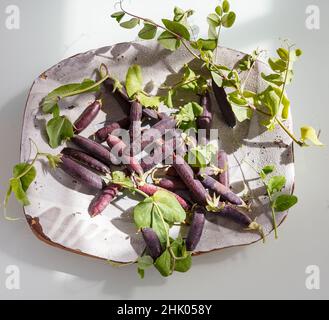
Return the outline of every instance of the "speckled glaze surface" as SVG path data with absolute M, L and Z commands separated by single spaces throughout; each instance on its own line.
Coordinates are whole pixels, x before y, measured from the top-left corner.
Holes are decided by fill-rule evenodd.
M 75 182 L 59 170 L 50 172 L 45 163 L 37 162 L 38 177 L 28 192 L 32 204 L 25 208 L 25 214 L 32 229 L 37 236 L 48 243 L 74 252 L 123 263 L 134 262 L 143 251 L 145 246 L 132 221 L 132 210 L 139 200 L 121 194 L 107 209 L 102 215 L 92 219 L 88 213 L 88 206 L 94 195 L 89 190 Z M 185 63 L 191 63 L 191 56 L 183 48 L 173 53 L 163 49 L 155 42 L 135 42 L 119 44 L 83 53 L 62 61 L 41 75 L 33 84 L 27 102 L 24 120 L 21 145 L 21 160 L 25 161 L 31 159 L 29 138 L 34 140 L 42 151 L 55 154 L 61 151 L 49 149 L 44 132 L 46 117 L 40 113 L 39 104 L 44 96 L 60 85 L 73 82 L 79 82 L 85 78 L 95 78 L 95 71 L 103 62 L 107 65 L 111 73 L 123 81 L 130 65 L 136 63 L 142 66 L 145 84 L 149 91 L 156 93 L 159 86 L 166 81 L 169 74 L 180 72 Z M 292 192 L 294 183 L 293 143 L 279 128 L 272 132 L 266 132 L 259 124 L 256 115 L 251 122 L 240 123 L 233 131 L 224 124 L 214 101 L 216 115 L 213 127 L 219 129 L 222 148 L 229 154 L 231 179 L 233 190 L 238 193 L 245 193 L 248 189 L 253 199 L 252 217 L 257 218 L 257 222 L 263 225 L 266 233 L 273 231 L 269 202 L 265 195 L 265 190 L 256 173 L 242 160 L 246 160 L 259 168 L 270 163 L 276 164 L 278 173 L 287 177 L 286 192 Z M 241 230 L 239 226 L 218 216 L 208 215 L 204 232 L 196 253 L 202 253 L 234 246 L 248 245 L 261 239 L 258 234 Z M 123 114 L 120 108 L 109 94 L 104 94 L 105 107 L 94 122 L 82 135 L 90 136 L 108 119 L 120 119 Z M 62 113 L 74 121 L 86 106 L 96 98 L 92 93 L 68 99 L 61 105 Z M 266 65 L 260 62 L 255 65 L 246 86 L 256 91 L 263 90 L 264 84 L 259 73 L 268 71 Z M 232 67 L 243 57 L 243 53 L 220 47 L 218 56 L 219 62 Z M 282 213 L 276 216 L 280 225 L 288 213 Z M 290 118 L 288 125 L 293 126 Z

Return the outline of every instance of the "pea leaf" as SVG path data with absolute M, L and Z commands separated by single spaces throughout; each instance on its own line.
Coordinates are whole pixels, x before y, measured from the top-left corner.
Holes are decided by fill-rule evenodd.
M 156 260 L 155 265 L 155 266 L 162 276 L 167 277 L 171 275 L 172 271 L 172 259 L 169 250 L 165 250 L 163 254 Z
M 57 116 L 59 117 L 55 117 L 48 122 L 46 128 L 49 140 L 49 144 L 52 148 L 56 148 L 60 146 L 64 140 L 66 140 L 73 137 L 74 135 L 73 125 L 72 124 L 67 117 L 63 116 Z
M 152 39 L 156 36 L 157 28 L 157 27 L 151 24 L 145 23 L 144 26 L 144 28 L 140 31 L 138 35 L 140 39 L 148 40 Z
M 265 176 L 267 176 L 275 171 L 276 167 L 273 165 L 269 165 L 267 166 L 266 166 L 261 170 L 260 175 L 263 180 L 267 177 Z
M 125 175 L 125 173 L 121 171 L 114 171 L 112 174 L 112 183 L 115 184 L 116 184 L 128 189 L 134 188 L 134 185 L 131 179 Z
M 283 48 L 279 48 L 277 51 L 277 53 L 282 60 L 284 61 L 288 61 L 289 59 L 289 53 L 287 49 Z
M 134 18 L 133 18 L 129 20 L 121 23 L 120 26 L 127 29 L 132 29 L 136 27 L 140 22 L 140 19 Z
M 217 47 L 217 39 L 198 39 L 193 45 L 195 49 L 204 50 L 208 50 L 212 51 L 216 49 Z
M 144 107 L 149 108 L 158 108 L 160 105 L 162 101 L 162 98 L 158 96 L 152 96 L 148 95 L 143 92 L 139 92 L 137 95 L 137 98 L 138 100 Z
M 288 210 L 292 207 L 298 203 L 298 199 L 296 196 L 292 195 L 279 195 L 275 200 L 273 204 L 274 209 L 278 212 L 283 212 Z
M 275 193 L 276 192 L 281 192 L 281 190 L 285 187 L 286 183 L 286 178 L 283 176 L 275 176 L 271 178 L 267 184 L 268 191 L 271 195 Z
M 266 81 L 270 83 L 280 87 L 281 86 L 285 83 L 284 82 L 283 78 L 281 74 L 274 74 L 266 75 L 263 73 L 261 73 L 262 78 Z
M 117 12 L 116 12 L 111 15 L 111 17 L 117 20 L 117 22 L 121 22 L 122 19 L 125 15 L 125 13 L 121 11 Z
M 192 265 L 192 257 L 191 253 L 188 253 L 186 249 L 186 245 L 183 240 L 181 236 L 180 236 L 175 240 L 173 240 L 171 244 L 171 248 L 175 256 L 180 259 L 175 261 L 175 271 L 184 273 L 185 272 L 189 271 Z
M 222 87 L 223 85 L 223 79 L 219 74 L 215 72 L 211 72 L 212 78 L 218 87 Z
M 153 266 L 154 261 L 153 261 L 152 257 L 148 256 L 142 256 L 144 257 L 139 257 L 137 263 L 138 268 L 138 272 L 142 279 L 144 278 L 145 274 L 145 270 Z
M 153 199 L 151 198 L 146 198 L 146 199 L 138 204 L 134 209 L 134 214 L 133 212 L 134 220 L 134 221 L 138 229 L 147 228 L 151 227 L 152 219 L 152 215 L 154 207 Z
M 223 10 L 222 6 L 218 5 L 220 6 L 218 6 L 215 8 L 215 12 L 220 16 L 222 16 L 223 12 Z
M 239 122 L 243 122 L 247 120 L 251 120 L 253 115 L 253 110 L 248 107 L 243 106 L 239 106 L 233 103 L 231 104 L 232 108 L 232 109 L 236 117 Z
M 84 93 L 95 92 L 99 91 L 100 87 L 99 86 L 95 87 L 94 87 L 96 83 L 95 81 L 89 79 L 85 79 L 82 83 L 76 83 L 68 84 L 61 86 L 57 88 L 51 92 L 42 100 L 41 105 L 43 112 L 47 114 L 52 113 L 54 109 L 57 105 L 60 99 L 64 96 L 71 96 L 75 94 L 75 92 L 79 92 L 79 94 L 81 90 L 85 90 Z
M 222 25 L 227 28 L 231 28 L 234 24 L 236 20 L 236 14 L 233 12 L 229 12 L 229 13 L 224 15 L 222 18 Z
M 178 22 L 169 20 L 167 19 L 162 19 L 162 21 L 166 28 L 170 31 L 178 35 L 184 39 L 189 41 L 190 39 L 190 33 L 186 27 L 182 24 Z
M 230 11 L 230 3 L 226 0 L 224 0 L 222 6 L 224 12 L 227 13 Z
M 168 223 L 172 224 L 177 222 L 177 223 L 185 221 L 186 217 L 186 213 L 177 200 L 173 195 L 168 192 L 164 191 L 158 191 L 153 197 L 154 201 L 158 207 L 161 211 L 164 218 Z
M 280 73 L 284 72 L 287 68 L 287 62 L 286 62 L 281 59 L 274 59 L 270 58 L 268 61 L 269 64 L 271 68 L 274 72 Z
M 212 14 L 209 14 L 207 18 L 207 23 L 208 21 L 209 26 L 216 28 L 220 26 L 221 25 L 221 21 L 220 17 L 216 14 L 214 13 L 210 13 Z
M 169 225 L 165 222 L 163 220 L 160 215 L 161 214 L 162 216 L 163 212 L 162 211 L 158 212 L 158 207 L 154 206 L 153 208 L 152 215 L 152 222 L 150 226 L 156 233 L 162 245 L 164 246 L 166 245 L 169 231 Z
M 167 31 L 165 31 L 159 36 L 158 41 L 163 47 L 169 50 L 174 51 L 178 49 L 181 45 L 181 41 L 176 37 L 169 32 Z
M 197 117 L 201 116 L 203 109 L 204 108 L 197 103 L 195 102 L 191 102 L 187 104 L 185 106 L 181 107 L 180 111 L 176 114 L 176 119 L 178 123 L 178 126 L 182 128 L 183 125 L 183 127 L 187 127 L 192 123 L 194 123 Z
M 22 185 L 23 190 L 26 191 L 27 191 L 29 187 L 36 177 L 36 171 L 35 167 L 32 167 L 28 170 L 28 169 L 30 165 L 31 164 L 25 163 L 20 163 L 15 166 L 13 170 L 13 176 L 14 178 L 18 178 L 25 170 L 27 170 L 29 171 L 22 177 L 20 178 Z
M 260 100 L 262 104 L 268 108 L 270 112 L 273 117 L 277 115 L 279 111 L 280 107 L 280 99 L 276 92 L 271 85 L 267 89 L 258 95 L 258 99 Z
M 301 128 L 301 140 L 304 142 L 310 141 L 312 143 L 316 146 L 324 146 L 324 144 L 320 141 L 316 132 L 315 129 L 309 126 L 305 126 Z
M 15 166 L 13 170 L 13 178 L 10 180 L 4 204 L 6 208 L 11 194 L 13 193 L 18 201 L 24 206 L 28 206 L 30 203 L 26 193 L 28 189 L 36 177 L 36 171 L 35 167 L 27 163 L 20 163 Z M 26 171 L 27 171 L 22 177 L 18 177 Z
M 142 72 L 141 67 L 138 65 L 134 65 L 129 68 L 129 69 L 126 76 L 126 87 L 127 93 L 130 98 L 134 98 L 135 94 L 139 93 L 143 89 L 143 85 Z

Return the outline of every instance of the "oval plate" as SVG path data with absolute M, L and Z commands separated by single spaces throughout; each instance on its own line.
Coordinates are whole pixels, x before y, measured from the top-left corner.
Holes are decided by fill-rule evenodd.
M 58 170 L 53 172 L 49 171 L 45 163 L 37 162 L 37 180 L 30 189 L 28 195 L 32 204 L 25 208 L 25 215 L 34 233 L 42 240 L 52 245 L 78 253 L 121 263 L 134 262 L 144 250 L 145 246 L 141 236 L 137 232 L 132 220 L 132 209 L 137 203 L 136 199 L 122 195 L 100 216 L 91 219 L 87 210 L 93 196 L 89 191 Z M 142 66 L 144 81 L 150 91 L 156 92 L 158 87 L 169 79 L 168 75 L 180 72 L 185 63 L 191 63 L 191 56 L 183 48 L 173 53 L 163 49 L 155 42 L 135 42 L 118 44 L 76 55 L 59 63 L 41 75 L 33 84 L 26 106 L 21 145 L 21 161 L 31 160 L 30 139 L 34 140 L 42 152 L 59 153 L 61 149 L 51 150 L 44 135 L 45 116 L 40 113 L 39 103 L 50 91 L 61 85 L 74 82 L 80 82 L 85 78 L 95 78 L 95 71 L 103 62 L 107 65 L 111 74 L 115 75 L 120 81 L 124 81 L 129 66 L 136 63 Z M 264 228 L 267 235 L 273 230 L 269 200 L 264 196 L 265 190 L 256 173 L 243 159 L 259 168 L 269 164 L 277 164 L 277 174 L 287 176 L 286 192 L 292 192 L 294 183 L 293 145 L 290 139 L 279 129 L 269 133 L 260 126 L 256 115 L 251 122 L 240 124 L 233 130 L 228 128 L 222 120 L 218 111 L 213 126 L 219 129 L 222 147 L 230 156 L 230 173 L 234 191 L 243 193 L 248 192 L 253 199 L 253 210 L 251 214 Z M 195 253 L 202 253 L 234 246 L 248 245 L 261 239 L 258 234 L 245 231 L 233 223 L 214 215 L 209 214 L 202 239 Z M 91 136 L 109 117 L 115 120 L 121 118 L 123 114 L 120 108 L 109 94 L 105 94 L 106 106 L 93 124 L 84 132 L 83 136 Z M 85 107 L 95 98 L 93 94 L 87 94 L 68 99 L 61 105 L 64 114 L 74 121 Z M 268 72 L 267 65 L 257 61 L 248 79 L 247 87 L 258 92 L 264 89 L 264 84 L 260 76 L 261 72 Z M 243 53 L 220 47 L 218 56 L 220 63 L 233 67 L 244 55 Z M 277 219 L 280 225 L 288 213 L 279 213 Z M 291 118 L 287 126 L 292 127 Z

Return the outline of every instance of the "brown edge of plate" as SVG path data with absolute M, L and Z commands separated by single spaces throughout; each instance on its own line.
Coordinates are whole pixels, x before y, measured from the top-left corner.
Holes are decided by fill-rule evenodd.
M 29 226 L 36 238 L 48 245 L 57 248 L 82 256 L 88 257 L 103 261 L 109 261 L 122 266 L 129 265 L 137 262 L 130 262 L 124 263 L 120 262 L 112 261 L 85 253 L 81 251 L 68 248 L 52 241 L 43 233 L 43 230 L 38 218 L 32 218 L 30 215 L 26 214 L 25 207 L 23 207 L 23 212 L 27 222 Z M 247 244 L 230 246 L 223 248 L 206 251 L 198 252 L 194 252 L 192 256 L 200 256 L 209 253 L 222 251 L 226 249 L 246 247 L 258 243 L 263 239 L 258 240 L 254 241 Z M 36 80 L 34 80 L 28 93 L 28 96 L 25 105 L 23 116 L 23 120 L 21 128 L 22 134 L 21 133 L 20 152 L 20 156 L 22 152 L 22 139 L 24 123 L 25 115 L 27 111 L 27 105 L 33 88 L 35 84 Z M 87 53 L 96 49 L 92 49 L 85 52 L 76 54 L 65 59 L 59 62 L 60 63 L 64 61 L 69 60 L 80 55 L 88 54 Z M 37 79 L 46 79 L 46 73 L 55 67 L 58 63 L 52 66 L 42 73 Z M 295 164 L 294 148 L 294 144 L 292 144 L 292 163 Z M 281 221 L 278 226 L 279 227 L 284 223 L 288 216 L 288 211 L 286 215 Z M 291 194 L 295 193 L 294 192 L 295 186 L 295 182 L 294 182 L 292 187 Z M 240 51 L 223 47 L 223 48 L 231 50 L 244 54 L 246 54 Z M 268 234 L 267 237 L 274 231 L 274 227 Z M 265 64 L 263 61 L 257 60 L 260 63 Z M 114 45 L 124 44 L 123 43 L 119 43 Z M 111 46 L 107 46 L 108 48 L 113 47 Z M 293 181 L 295 181 L 295 176 L 294 177 Z

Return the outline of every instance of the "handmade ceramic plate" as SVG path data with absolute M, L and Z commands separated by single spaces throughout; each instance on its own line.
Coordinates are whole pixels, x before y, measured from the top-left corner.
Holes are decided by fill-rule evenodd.
M 103 214 L 95 218 L 91 218 L 88 213 L 88 206 L 94 195 L 88 189 L 74 181 L 60 170 L 50 171 L 45 163 L 37 162 L 37 180 L 30 189 L 28 195 L 32 204 L 25 208 L 25 215 L 34 233 L 42 240 L 50 244 L 78 253 L 123 263 L 134 262 L 144 250 L 145 245 L 140 234 L 136 234 L 136 229 L 132 220 L 132 210 L 138 200 L 124 195 L 119 196 L 107 209 Z M 40 112 L 39 102 L 53 89 L 64 84 L 81 81 L 85 78 L 96 78 L 95 70 L 103 63 L 107 65 L 111 74 L 115 75 L 119 80 L 124 81 L 126 72 L 132 63 L 141 65 L 147 90 L 156 93 L 159 86 L 167 81 L 168 75 L 180 72 L 184 65 L 191 62 L 191 55 L 183 49 L 173 53 L 165 50 L 155 42 L 135 42 L 119 44 L 83 53 L 62 61 L 41 75 L 34 83 L 28 98 L 25 112 L 21 146 L 21 161 L 31 160 L 30 139 L 34 140 L 42 152 L 59 153 L 61 149 L 53 150 L 48 146 L 44 133 L 46 118 Z M 264 196 L 265 191 L 255 172 L 245 161 L 253 164 L 258 168 L 270 163 L 276 164 L 279 174 L 287 176 L 286 192 L 292 192 L 294 180 L 293 148 L 290 139 L 279 129 L 268 133 L 259 124 L 257 116 L 251 121 L 240 124 L 233 130 L 227 127 L 223 122 L 214 100 L 216 115 L 213 128 L 219 128 L 221 147 L 229 154 L 232 185 L 235 192 L 248 193 L 253 199 L 253 209 L 251 215 L 263 226 L 267 234 L 273 230 L 269 200 Z M 202 253 L 234 246 L 248 245 L 261 239 L 257 233 L 245 231 L 233 223 L 218 216 L 209 214 L 201 241 L 195 253 Z M 122 110 L 108 93 L 105 97 L 106 106 L 96 120 L 82 135 L 90 136 L 108 119 L 120 119 Z M 95 98 L 92 93 L 68 99 L 61 105 L 62 113 L 74 121 L 85 107 Z M 260 77 L 261 72 L 268 72 L 266 65 L 258 61 L 249 76 L 247 86 L 257 92 L 263 89 L 265 85 Z M 220 47 L 218 57 L 220 63 L 233 67 L 245 54 Z M 277 216 L 279 225 L 285 218 L 287 213 L 282 213 Z M 291 119 L 288 124 L 291 127 Z

